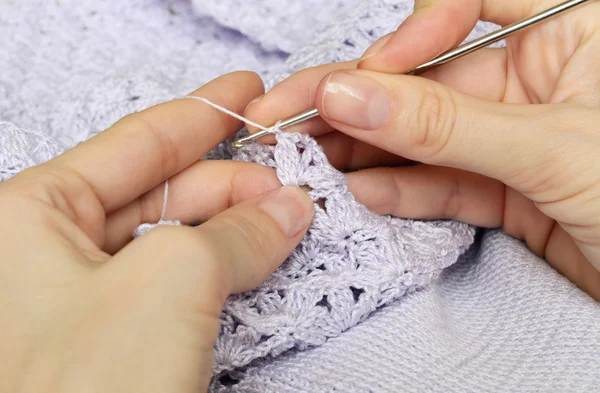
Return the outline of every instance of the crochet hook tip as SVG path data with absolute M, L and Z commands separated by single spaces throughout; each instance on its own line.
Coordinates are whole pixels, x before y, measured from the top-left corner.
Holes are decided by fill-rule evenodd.
M 244 144 L 239 141 L 235 141 L 232 143 L 232 147 L 236 150 L 238 150 L 242 148 Z
M 237 140 L 232 143 L 232 147 L 235 149 L 240 149 L 245 144 L 249 142 L 255 141 L 262 137 L 275 131 L 284 129 L 303 122 L 310 119 L 317 117 L 319 115 L 317 109 L 313 108 L 283 121 L 278 122 L 267 129 L 266 128 L 260 131 Z
M 246 143 L 254 141 L 270 133 L 272 131 L 269 129 L 265 129 L 256 133 L 248 135 L 233 142 L 232 143 L 232 147 L 237 150 L 242 148 Z

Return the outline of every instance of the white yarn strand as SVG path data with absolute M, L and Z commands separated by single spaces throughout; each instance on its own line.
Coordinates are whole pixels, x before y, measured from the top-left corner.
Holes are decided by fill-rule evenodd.
M 142 235 L 159 226 L 166 225 L 176 226 L 181 225 L 180 220 L 164 220 L 166 212 L 168 199 L 168 180 L 169 179 L 165 180 L 165 184 L 163 198 L 163 205 L 161 215 L 157 223 L 145 223 L 140 225 L 134 230 L 133 234 L 134 238 Z
M 140 225 L 134 230 L 133 235 L 134 237 L 138 237 L 159 226 L 164 225 L 181 225 L 180 221 L 176 220 L 170 221 L 164 219 L 166 212 L 168 197 L 168 178 L 165 182 L 163 204 L 163 206 L 160 218 L 157 223 L 145 223 Z M 269 129 L 246 118 L 205 98 L 197 96 L 189 96 L 183 97 L 198 100 L 222 112 L 257 128 L 272 133 L 278 129 L 278 125 L 273 129 Z
M 183 98 L 189 98 L 201 101 L 207 104 L 220 111 L 240 120 L 257 128 L 264 131 L 272 133 L 276 130 L 267 128 L 248 119 L 232 111 L 218 105 L 202 97 L 196 96 L 187 96 Z
M 163 196 L 163 206 L 160 217 L 159 222 L 162 222 L 164 219 L 166 212 L 168 197 L 168 179 L 166 179 L 165 182 L 165 184 Z

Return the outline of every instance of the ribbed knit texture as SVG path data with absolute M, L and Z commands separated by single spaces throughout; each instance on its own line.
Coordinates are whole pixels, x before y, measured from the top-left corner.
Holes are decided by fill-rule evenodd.
M 308 351 L 287 353 L 272 361 L 259 362 L 238 375 L 232 374 L 225 385 L 215 384 L 214 392 L 307 393 L 311 392 L 332 393 L 346 392 L 361 393 L 403 392 L 410 393 L 482 393 L 491 392 L 530 393 L 534 392 L 587 393 L 600 391 L 600 374 L 597 367 L 600 362 L 600 312 L 597 304 L 548 267 L 545 262 L 533 256 L 521 243 L 496 231 L 484 234 L 479 247 L 474 247 L 457 263 L 447 269 L 434 286 L 407 296 L 372 315 L 369 319 L 319 347 Z
M 366 272 L 356 268 L 330 287 L 312 293 L 308 276 L 296 279 L 276 275 L 251 295 L 266 296 L 265 288 L 282 282 L 288 290 L 297 290 L 315 317 L 305 326 L 294 324 L 294 339 L 237 363 L 243 357 L 216 347 L 223 356 L 216 363 L 234 369 L 216 378 L 211 389 L 216 392 L 578 392 L 600 391 L 600 334 L 600 311 L 598 305 L 525 249 L 523 245 L 499 232 L 488 232 L 473 245 L 468 255 L 453 264 L 462 247 L 472 241 L 462 223 L 410 223 L 427 227 L 420 235 L 447 224 L 452 245 L 447 261 L 438 259 L 444 250 L 432 246 L 437 238 L 389 239 L 389 233 L 414 233 L 412 225 L 397 232 L 378 231 L 386 246 L 414 244 L 414 252 L 371 261 Z M 100 132 L 125 115 L 162 101 L 184 96 L 202 84 L 223 73 L 239 69 L 251 69 L 261 74 L 268 88 L 301 68 L 356 58 L 378 37 L 395 29 L 412 10 L 412 2 L 400 0 L 349 0 L 342 2 L 310 0 L 291 3 L 278 0 L 182 0 L 78 1 L 6 0 L 0 3 L 0 182 L 23 169 L 42 162 Z M 404 288 L 417 289 L 401 280 L 389 288 L 394 295 L 377 302 L 383 287 L 350 287 L 370 275 L 372 282 L 385 283 L 385 269 L 407 265 L 416 271 L 429 264 L 440 271 L 428 277 L 424 288 L 410 294 Z M 337 315 L 349 323 L 325 332 L 317 322 L 332 319 L 324 310 L 336 309 L 331 299 L 360 310 L 357 320 L 345 319 L 352 314 L 344 308 Z M 262 350 L 261 344 L 270 341 L 254 336 L 237 342 L 236 334 L 222 333 L 219 344 L 232 343 L 240 349 Z M 249 316 L 254 309 L 233 296 L 223 314 Z M 316 261 L 332 253 L 323 249 L 304 260 L 318 276 L 326 274 Z M 228 159 L 234 156 L 227 144 L 222 144 L 205 158 Z M 350 272 L 355 261 L 344 250 L 338 266 Z M 494 26 L 480 23 L 469 39 L 491 30 Z M 265 152 L 254 151 L 249 159 L 267 164 Z M 380 308 L 362 308 L 365 294 Z M 359 217 L 338 221 L 337 225 L 356 223 Z M 286 174 L 285 164 L 277 164 L 281 178 Z M 381 261 L 381 277 L 377 276 L 377 261 Z M 302 332 L 321 334 L 302 338 Z M 250 319 L 243 325 L 257 328 Z M 326 291 L 335 295 L 322 300 Z M 237 321 L 223 328 L 242 325 Z M 321 233 L 318 243 L 328 239 Z M 233 310 L 233 304 L 247 307 Z

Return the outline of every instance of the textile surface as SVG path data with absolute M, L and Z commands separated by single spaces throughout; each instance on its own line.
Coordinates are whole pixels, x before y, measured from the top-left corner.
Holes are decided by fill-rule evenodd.
M 234 154 L 224 143 L 205 158 L 249 160 L 276 167 L 281 180 L 289 184 L 312 184 L 314 200 L 327 199 L 305 240 L 278 272 L 254 292 L 229 299 L 223 315 L 223 330 L 217 344 L 216 377 L 210 390 L 217 392 L 375 392 L 399 391 L 592 392 L 600 387 L 600 310 L 598 305 L 516 241 L 497 231 L 483 231 L 474 239 L 474 229 L 456 222 L 421 222 L 375 216 L 354 201 L 344 188 L 343 176 L 330 168 L 311 139 L 285 136 L 274 150 L 258 146 Z M 121 117 L 154 104 L 185 95 L 217 75 L 243 68 L 258 72 L 269 88 L 295 71 L 310 66 L 356 58 L 375 40 L 394 29 L 412 11 L 412 3 L 404 0 L 367 0 L 286 2 L 275 0 L 186 0 L 78 1 L 0 0 L 0 182 L 24 169 L 42 162 L 102 131 Z M 469 39 L 495 28 L 480 22 Z M 336 238 L 333 227 L 344 229 L 350 237 Z M 293 316 L 282 329 L 279 315 Z M 267 320 L 269 330 L 257 331 Z M 266 321 L 256 321 L 258 311 Z
M 429 284 L 447 267 L 454 263 L 473 241 L 474 229 L 457 222 L 423 222 L 375 215 L 355 201 L 347 186 L 345 176 L 329 165 L 323 152 L 313 138 L 304 135 L 279 132 L 274 149 L 263 145 L 249 146 L 236 155 L 236 159 L 256 162 L 275 168 L 283 185 L 308 186 L 311 190 L 309 194 L 315 202 L 315 216 L 307 234 L 294 252 L 268 280 L 254 291 L 230 297 L 225 305 L 221 320 L 221 333 L 216 345 L 216 372 L 243 367 L 255 359 L 276 356 L 292 348 L 305 349 L 319 345 L 361 322 L 377 309 Z

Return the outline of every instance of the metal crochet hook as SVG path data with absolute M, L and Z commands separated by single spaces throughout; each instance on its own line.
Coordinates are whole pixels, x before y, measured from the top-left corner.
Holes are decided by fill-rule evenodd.
M 444 53 L 436 58 L 404 73 L 404 75 L 418 75 L 434 67 L 450 62 L 503 39 L 515 33 L 584 3 L 591 0 L 570 0 L 531 17 L 503 28 L 474 40 L 457 48 Z M 318 109 L 314 108 L 280 122 L 277 125 L 281 130 L 303 122 L 318 116 Z M 275 124 L 267 129 L 263 130 L 239 139 L 233 142 L 232 146 L 236 149 L 243 147 L 243 145 L 267 135 L 274 129 Z

